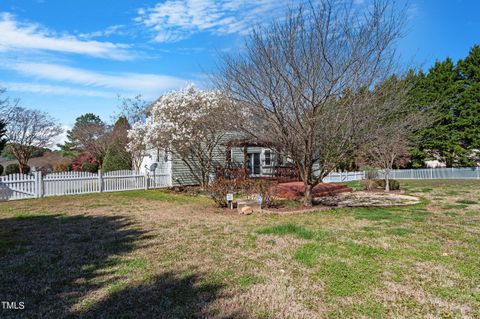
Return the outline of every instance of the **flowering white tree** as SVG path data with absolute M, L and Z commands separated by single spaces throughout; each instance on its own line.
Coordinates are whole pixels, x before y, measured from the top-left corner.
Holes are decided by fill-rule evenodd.
M 140 122 L 136 122 L 128 132 L 128 139 L 129 141 L 127 147 L 128 152 L 131 154 L 132 163 L 132 167 L 139 172 L 142 161 L 144 155 L 146 150 L 146 127 L 145 123 Z
M 155 148 L 165 150 L 181 160 L 189 169 L 191 175 L 201 186 L 206 186 L 208 182 L 208 175 L 215 170 L 216 166 L 220 164 L 218 160 L 221 155 L 218 148 L 228 130 L 225 119 L 225 98 L 217 91 L 208 91 L 200 90 L 191 84 L 182 90 L 171 92 L 162 96 L 154 103 L 149 111 L 149 115 L 144 125 L 137 124 L 130 132 L 130 151 L 137 149 Z

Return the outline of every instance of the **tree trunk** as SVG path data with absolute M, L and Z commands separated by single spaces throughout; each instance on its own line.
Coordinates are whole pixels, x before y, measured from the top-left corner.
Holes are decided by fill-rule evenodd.
M 313 198 L 312 191 L 313 186 L 308 183 L 304 183 L 305 188 L 303 200 L 303 205 L 306 207 L 310 207 L 314 204 L 312 202 Z
M 389 176 L 389 172 L 388 169 L 385 173 L 385 191 L 388 192 L 390 191 Z
M 27 162 L 21 161 L 19 161 L 19 168 L 20 174 L 25 174 L 27 165 L 29 164 L 27 164 L 28 160 Z

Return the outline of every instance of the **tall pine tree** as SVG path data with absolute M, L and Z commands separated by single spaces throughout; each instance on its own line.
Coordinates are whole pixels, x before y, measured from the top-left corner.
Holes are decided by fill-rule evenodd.
M 468 166 L 476 164 L 472 161 L 472 155 L 480 146 L 480 130 L 479 126 L 480 116 L 480 46 L 474 46 L 467 57 L 456 64 L 449 58 L 442 62 L 437 61 L 427 74 L 420 72 L 416 78 L 416 83 L 410 94 L 410 102 L 420 105 L 435 105 L 434 111 L 437 121 L 430 127 L 420 132 L 420 143 L 412 150 L 413 158 L 422 161 L 426 158 L 431 158 L 437 155 L 444 160 L 448 167 L 455 166 Z

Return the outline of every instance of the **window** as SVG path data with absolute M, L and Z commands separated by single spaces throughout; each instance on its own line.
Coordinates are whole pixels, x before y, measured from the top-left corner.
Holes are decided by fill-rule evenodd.
M 264 165 L 269 166 L 271 165 L 271 151 L 269 150 L 265 150 L 264 153 Z

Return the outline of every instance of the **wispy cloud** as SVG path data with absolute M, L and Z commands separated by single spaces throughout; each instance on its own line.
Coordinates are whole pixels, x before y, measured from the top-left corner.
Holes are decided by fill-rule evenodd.
M 124 44 L 115 44 L 117 43 L 84 40 L 68 34 L 57 34 L 37 24 L 18 22 L 12 14 L 8 13 L 0 13 L 0 51 L 31 50 L 40 50 L 84 55 L 103 58 L 119 60 L 128 60 L 134 58 L 134 54 L 128 51 L 129 46 Z
M 0 68 L 16 71 L 22 75 L 39 79 L 76 84 L 88 87 L 104 88 L 114 90 L 119 93 L 123 92 L 149 94 L 160 94 L 167 90 L 178 88 L 183 86 L 188 81 L 177 77 L 165 75 L 138 73 L 105 73 L 92 71 L 59 64 L 28 62 L 8 63 L 0 63 Z
M 187 38 L 195 33 L 206 32 L 222 35 L 235 33 L 244 34 L 253 26 L 261 22 L 277 16 L 287 8 L 289 2 L 276 0 L 246 0 L 242 1 L 236 0 L 168 0 L 157 3 L 154 7 L 146 8 L 142 8 L 138 10 L 138 15 L 135 20 L 149 29 L 154 35 L 154 41 L 159 42 L 174 42 Z
M 102 37 L 108 37 L 115 34 L 118 35 L 122 35 L 126 32 L 123 30 L 127 27 L 124 25 L 112 25 L 102 30 L 86 33 L 82 33 L 78 34 L 79 37 L 83 39 L 90 39 Z
M 9 91 L 17 92 L 38 93 L 38 94 L 68 96 L 96 97 L 109 98 L 115 98 L 117 93 L 111 92 L 98 90 L 74 88 L 67 86 L 45 84 L 41 84 L 26 82 L 6 82 L 0 81 L 0 86 L 8 88 Z

